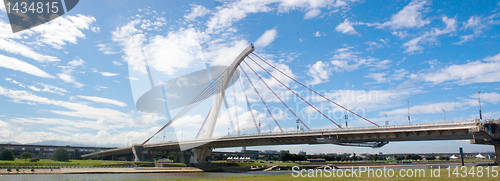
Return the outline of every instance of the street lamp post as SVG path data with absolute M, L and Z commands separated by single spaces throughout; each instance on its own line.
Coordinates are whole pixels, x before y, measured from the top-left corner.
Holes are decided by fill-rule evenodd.
M 444 114 L 444 120 L 446 123 L 446 118 L 445 109 L 442 109 L 442 110 Z
M 296 120 L 297 126 L 297 131 L 299 131 L 299 123 L 300 123 L 299 119 Z
M 411 124 L 410 119 L 410 114 L 409 103 L 412 101 L 410 100 L 407 101 L 408 109 L 408 120 L 409 124 Z
M 385 124 L 386 126 L 390 124 L 389 123 L 387 119 L 387 115 L 385 113 L 384 115 L 386 118 Z
M 479 91 L 478 89 L 478 95 L 479 109 L 479 116 L 481 121 L 482 119 L 481 105 L 480 96 L 480 92 L 484 92 L 484 90 Z
M 345 116 L 346 124 L 346 128 L 348 128 L 348 114 L 346 110 Z
M 259 130 L 258 130 L 260 135 L 261 131 L 261 121 L 262 117 L 260 117 L 259 120 L 258 127 L 259 125 Z

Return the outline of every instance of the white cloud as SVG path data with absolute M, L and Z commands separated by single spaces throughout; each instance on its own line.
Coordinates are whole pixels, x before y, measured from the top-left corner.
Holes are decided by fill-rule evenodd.
M 148 19 L 143 19 L 141 24 L 140 27 L 145 30 L 157 30 L 161 27 L 165 25 L 167 23 L 165 18 L 161 17 L 157 18 L 156 18 L 154 22 Z
M 211 12 L 209 10 L 203 6 L 197 5 L 192 5 L 192 9 L 190 13 L 184 16 L 185 19 L 189 21 L 194 21 L 196 17 L 201 17 Z
M 414 0 L 411 2 L 400 11 L 396 14 L 391 17 L 391 20 L 380 25 L 379 28 L 388 27 L 388 26 L 395 30 L 405 28 L 419 28 L 426 25 L 430 23 L 430 21 L 428 20 L 424 20 L 421 11 L 425 10 L 425 5 L 429 4 L 427 1 L 423 0 Z
M 337 72 L 349 71 L 353 71 L 360 68 L 362 66 L 373 67 L 373 69 L 383 69 L 388 68 L 388 64 L 392 62 L 389 60 L 385 60 L 381 61 L 378 59 L 369 57 L 367 58 L 361 58 L 356 55 L 361 53 L 359 52 L 354 52 L 350 50 L 353 47 L 349 47 L 347 48 L 343 48 L 336 50 L 336 54 L 330 59 L 333 66 L 332 68 Z
M 437 28 L 433 28 L 431 31 L 427 32 L 423 35 L 415 38 L 403 44 L 404 47 L 406 47 L 405 53 L 413 53 L 417 51 L 420 51 L 424 49 L 420 44 L 425 43 L 435 43 L 438 36 L 455 32 L 457 27 L 456 19 L 452 18 L 444 17 L 442 17 L 442 21 L 446 24 L 446 27 L 442 29 Z
M 319 31 L 318 31 L 313 35 L 316 37 L 320 37 L 321 35 Z
M 100 108 L 92 107 L 82 104 L 62 101 L 54 100 L 43 97 L 38 96 L 26 91 L 11 90 L 0 86 L 0 95 L 2 95 L 12 99 L 15 102 L 20 103 L 24 103 L 32 105 L 41 104 L 58 106 L 70 110 L 70 111 L 55 110 L 51 110 L 50 112 L 61 115 L 78 118 L 85 118 L 99 120 L 104 121 L 108 124 L 115 124 L 120 127 L 124 126 L 119 124 L 125 124 L 133 122 L 130 115 L 116 110 L 105 108 Z
M 53 93 L 57 94 L 62 95 L 68 91 L 64 89 L 54 86 L 41 83 L 36 83 L 39 85 L 43 87 L 44 88 L 37 88 L 33 86 L 29 86 L 29 88 L 36 91 L 35 89 L 39 90 L 41 92 L 46 92 Z
M 460 102 L 441 102 L 422 105 L 411 106 L 410 109 L 412 114 L 425 114 L 438 113 L 442 113 L 442 109 L 446 110 L 447 111 L 451 111 L 463 109 L 469 106 L 472 106 L 478 103 L 473 100 L 467 99 L 464 100 Z M 388 115 L 407 114 L 408 114 L 408 112 L 407 108 L 400 108 L 402 109 L 391 110 L 393 111 L 383 112 L 384 113 Z
M 6 9 L 4 4 L 2 3 L 0 3 L 0 11 L 6 12 Z
M 105 44 L 99 44 L 95 46 L 99 47 L 99 50 L 103 52 L 105 54 L 116 54 L 121 52 L 115 50 L 113 50 L 115 49 L 110 46 L 111 45 Z
M 480 97 L 482 102 L 489 102 L 493 104 L 496 104 L 500 102 L 500 94 L 495 92 L 487 93 L 487 92 L 485 93 L 480 93 Z M 478 95 L 477 94 L 469 95 L 470 98 L 476 99 Z
M 469 62 L 465 64 L 451 65 L 438 70 L 434 72 L 418 74 L 417 79 L 422 79 L 423 81 L 430 82 L 437 84 L 449 81 L 463 85 L 475 83 L 500 82 L 500 72 L 498 71 L 500 68 L 500 53 L 492 57 L 487 57 L 480 61 L 480 60 Z
M 113 61 L 113 65 L 121 66 L 123 64 L 117 61 Z
M 311 81 L 307 81 L 307 84 L 312 85 L 314 85 L 322 83 L 327 82 L 329 78 L 329 68 L 327 63 L 323 63 L 322 61 L 317 61 L 315 64 L 307 66 L 309 67 L 308 75 L 312 77 L 314 79 Z
M 33 85 L 25 85 L 10 78 L 5 78 L 5 80 L 17 85 L 21 87 L 30 89 L 37 92 L 46 92 L 53 93 L 57 94 L 62 95 L 68 91 L 64 89 L 54 86 L 41 83 L 38 83 L 36 84 L 42 86 L 42 88 L 39 88 Z
M 322 11 L 318 9 L 311 9 L 313 10 L 309 10 L 304 16 L 304 19 L 311 19 L 316 17 L 321 14 Z
M 498 14 L 494 14 L 484 18 L 477 16 L 472 16 L 465 22 L 463 22 L 463 27 L 462 25 L 461 30 L 465 32 L 470 31 L 472 31 L 472 34 L 464 35 L 459 36 L 462 40 L 458 42 L 454 43 L 460 45 L 482 35 L 485 29 L 489 28 L 493 25 L 500 24 L 500 20 L 495 20 L 496 17 L 498 17 Z
M 216 33 L 221 32 L 232 25 L 233 23 L 238 21 L 244 18 L 249 14 L 263 12 L 267 12 L 272 11 L 276 7 L 279 13 L 289 12 L 291 10 L 299 9 L 308 11 L 304 17 L 305 19 L 310 18 L 316 17 L 320 12 L 320 8 L 326 7 L 330 9 L 339 9 L 349 5 L 346 1 L 336 0 L 292 0 L 294 1 L 286 0 L 255 0 L 252 1 L 226 2 L 223 7 L 218 9 L 219 11 L 215 12 L 213 17 L 207 22 L 207 33 Z M 272 5 L 277 4 L 277 6 Z
M 371 90 L 367 91 L 363 90 L 337 90 L 333 92 L 325 93 L 324 95 L 331 100 L 345 107 L 354 108 L 352 111 L 358 112 L 361 116 L 367 112 L 376 111 L 400 106 L 394 102 L 404 99 L 413 94 L 421 93 L 421 90 L 403 89 L 397 89 L 395 90 Z M 343 115 L 344 110 L 330 103 L 327 103 L 328 106 L 332 108 L 329 114 L 337 112 L 333 115 L 338 117 L 339 113 Z M 325 103 L 325 101 L 322 97 L 314 96 L 309 98 L 316 102 Z
M 135 27 L 137 25 L 142 21 L 138 19 L 128 23 L 128 24 L 122 27 L 117 27 L 117 29 L 112 32 L 112 41 L 119 43 L 123 47 L 123 51 L 124 55 L 122 57 L 124 61 L 128 63 L 129 67 L 131 67 L 133 71 L 135 71 L 146 74 L 146 67 L 144 63 L 143 49 L 143 45 L 146 40 L 145 35 L 141 34 L 143 32 Z
M 119 101 L 105 98 L 93 96 L 84 96 L 78 95 L 77 97 L 81 98 L 95 102 L 100 103 L 111 104 L 122 107 L 126 107 L 127 105 L 126 103 Z
M 100 72 L 101 75 L 108 77 L 116 76 L 120 74 L 118 73 L 114 73 L 104 72 Z
M 265 31 L 263 35 L 260 35 L 262 36 L 258 38 L 254 45 L 257 47 L 263 48 L 272 43 L 275 39 L 277 35 L 277 31 L 276 28 L 275 28 Z
M 51 56 L 39 54 L 40 53 L 35 52 L 30 48 L 29 47 L 22 44 L 9 39 L 6 39 L 0 38 L 0 50 L 3 50 L 10 53 L 17 54 L 21 55 L 25 57 L 30 58 L 39 62 L 45 63 L 46 62 L 53 62 L 60 61 L 58 58 Z
M 346 19 L 345 19 L 343 23 L 342 23 L 337 26 L 336 25 L 335 31 L 346 34 L 358 34 L 355 30 L 352 25 L 354 24 L 348 21 L 350 20 Z
M 197 38 L 201 35 L 194 29 L 181 29 L 176 32 L 170 32 L 166 37 L 157 35 L 153 38 L 149 44 L 144 47 L 144 51 L 148 59 L 148 63 L 151 68 L 159 71 L 167 75 L 174 75 L 177 71 L 192 67 L 196 60 L 203 60 L 203 56 L 201 50 L 200 42 Z
M 366 42 L 364 43 L 370 46 L 369 47 L 367 50 L 372 50 L 377 48 L 381 48 L 384 47 L 384 46 L 378 43 L 371 41 Z M 380 39 L 383 43 L 387 45 L 384 41 L 385 40 Z
M 77 58 L 69 62 L 68 61 L 68 66 L 59 66 L 61 69 L 62 73 L 58 74 L 57 74 L 59 78 L 65 82 L 69 83 L 73 83 L 78 88 L 83 87 L 83 84 L 76 82 L 76 80 L 74 76 L 72 75 L 74 71 L 77 67 L 81 66 L 86 62 L 84 61 L 78 57 Z
M 78 38 L 85 38 L 85 34 L 81 30 L 89 29 L 91 24 L 97 20 L 94 17 L 81 15 L 80 14 L 76 16 L 71 16 L 69 15 L 58 18 L 48 23 L 37 26 L 31 29 L 36 33 L 40 33 L 40 36 L 36 38 L 41 42 L 58 49 L 62 49 L 67 42 L 73 44 L 77 44 Z
M 394 73 L 388 76 L 388 74 L 386 73 L 371 73 L 365 76 L 365 78 L 370 78 L 375 80 L 377 84 L 378 83 L 391 83 L 391 80 L 401 80 L 408 75 L 409 72 L 404 69 L 400 69 L 398 70 L 394 70 Z
M 46 78 L 51 78 L 51 79 L 55 78 L 55 77 L 40 69 L 30 64 L 20 60 L 10 57 L 5 56 L 0 54 L 0 67 L 11 69 L 16 71 L 20 71 L 26 73 L 36 76 Z

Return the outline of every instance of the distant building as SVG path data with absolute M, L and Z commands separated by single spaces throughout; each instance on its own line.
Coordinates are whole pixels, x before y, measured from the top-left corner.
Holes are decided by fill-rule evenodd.
M 94 152 L 102 151 L 117 148 L 115 147 L 96 147 L 76 146 L 72 146 L 68 145 L 64 146 L 48 145 L 33 145 L 13 144 L 0 144 L 0 151 L 7 149 L 12 150 L 14 154 L 18 159 L 23 152 L 30 152 L 32 155 L 32 157 L 38 157 L 44 159 L 49 159 L 52 157 L 52 153 L 56 150 L 61 147 L 65 148 L 70 154 L 70 159 L 81 159 L 81 155 L 88 154 Z
M 299 153 L 297 154 L 302 155 L 307 155 L 306 152 L 307 151 L 299 151 Z
M 264 150 L 263 153 L 268 154 L 278 154 L 278 151 L 276 150 Z
M 280 154 L 283 153 L 290 153 L 289 150 L 280 150 L 279 152 Z
M 454 155 L 453 155 L 449 158 L 452 159 L 458 159 L 458 157 Z

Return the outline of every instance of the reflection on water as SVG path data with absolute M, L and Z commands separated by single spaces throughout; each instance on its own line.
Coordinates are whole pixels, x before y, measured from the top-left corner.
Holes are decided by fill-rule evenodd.
M 252 171 L 254 172 L 240 173 L 216 172 L 192 173 L 163 173 L 131 174 L 41 174 L 9 175 L 0 175 L 0 181 L 17 181 L 21 180 L 32 181 L 62 180 L 139 180 L 144 179 L 157 180 L 182 179 L 219 178 L 238 177 L 258 175 L 277 175 L 290 173 L 292 172 L 280 171 L 271 171 L 267 172 L 261 171 Z

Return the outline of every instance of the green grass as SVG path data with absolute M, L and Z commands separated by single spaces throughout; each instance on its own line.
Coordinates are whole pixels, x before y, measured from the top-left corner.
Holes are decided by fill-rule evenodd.
M 381 178 L 370 176 L 369 178 L 366 173 L 361 175 L 358 177 L 310 177 L 293 177 L 292 174 L 278 175 L 271 175 L 239 177 L 220 178 L 214 179 L 190 179 L 184 181 L 211 181 L 215 180 L 226 181 L 251 181 L 262 180 L 285 181 L 296 180 L 303 181 L 301 180 L 307 181 L 311 180 L 316 181 L 329 181 L 334 180 L 339 181 L 350 180 L 365 180 L 369 179 L 370 181 L 389 180 L 426 180 L 444 180 L 448 179 L 459 180 L 464 180 L 471 181 L 478 180 L 482 181 L 497 180 L 500 178 L 500 175 L 494 178 L 491 172 L 490 172 L 490 177 L 487 177 L 486 173 L 481 177 L 473 176 L 469 174 L 465 177 L 457 176 L 453 175 L 453 169 L 451 169 L 450 177 L 447 169 L 441 169 L 440 177 L 430 177 L 431 169 L 424 169 L 425 173 L 425 178 L 424 176 L 420 177 L 403 178 L 399 177 L 379 177 Z M 492 170 L 492 167 L 483 167 L 483 169 L 489 168 L 490 171 Z M 395 170 L 395 175 L 399 174 L 399 170 Z M 500 168 L 495 169 L 500 173 Z M 467 167 L 469 171 L 472 167 Z M 176 180 L 182 180 L 181 178 Z
M 0 166 L 72 166 L 87 167 L 103 165 L 112 165 L 128 163 L 135 163 L 132 161 L 119 161 L 97 160 L 72 160 L 65 162 L 57 161 L 46 159 L 41 159 L 40 161 L 36 162 L 25 161 L 24 159 L 17 159 L 14 161 L 8 161 L 0 160 Z

